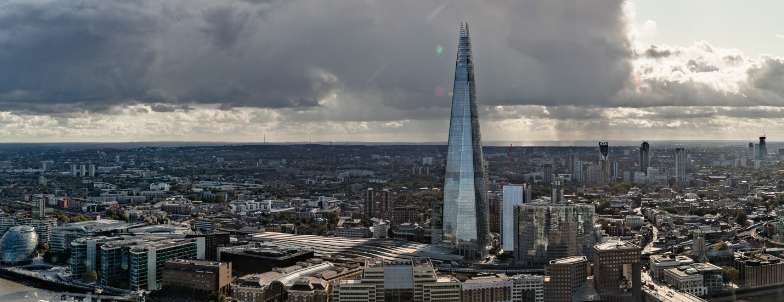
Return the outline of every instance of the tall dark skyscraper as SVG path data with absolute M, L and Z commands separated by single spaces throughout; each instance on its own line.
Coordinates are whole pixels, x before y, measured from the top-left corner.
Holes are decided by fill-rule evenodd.
M 762 160 L 763 160 L 767 157 L 766 138 L 765 136 L 761 136 L 760 138 L 759 136 L 759 141 L 757 159 Z
M 685 148 L 679 147 L 675 149 L 675 173 L 676 179 L 678 186 L 682 186 L 686 185 L 688 180 L 686 172 L 688 163 L 687 153 Z
M 470 38 L 468 24 L 461 24 L 455 71 L 448 143 L 448 150 L 444 189 L 443 222 L 443 240 L 458 248 L 461 254 L 470 259 L 482 258 L 485 254 L 489 232 L 487 194 L 481 138 L 477 112 L 474 74 Z
M 650 165 L 650 147 L 648 141 L 643 141 L 640 147 L 640 171 L 647 174 L 647 170 Z
M 609 142 L 599 142 L 600 160 L 600 181 L 599 179 L 600 184 L 605 185 L 610 182 L 610 163 L 608 158 L 609 152 Z

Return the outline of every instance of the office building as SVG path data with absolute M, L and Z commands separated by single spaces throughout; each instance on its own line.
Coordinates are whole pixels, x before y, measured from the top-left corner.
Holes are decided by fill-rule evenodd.
M 33 219 L 40 219 L 45 217 L 46 215 L 46 199 L 42 197 L 35 197 L 37 198 L 33 198 L 32 203 L 33 204 L 31 214 Z
M 659 255 L 655 254 L 650 256 L 649 264 L 649 268 L 652 278 L 657 281 L 664 281 L 664 270 L 671 268 L 688 265 L 695 262 L 689 257 L 680 255 L 676 256 L 669 254 Z
M 70 258 L 68 262 L 73 276 L 84 279 L 89 279 L 89 276 L 93 275 L 97 277 L 101 269 L 100 257 L 101 247 L 105 242 L 120 240 L 122 239 L 119 237 L 93 236 L 95 237 L 88 237 L 78 238 L 70 242 Z M 97 280 L 88 280 L 92 282 Z
M 760 160 L 765 160 L 767 157 L 768 151 L 767 153 L 766 141 L 766 137 L 764 136 L 760 136 L 759 139 L 758 147 L 757 152 L 757 159 Z
M 514 229 L 514 213 L 516 206 L 525 203 L 530 190 L 527 184 L 523 184 L 519 185 L 507 185 L 503 186 L 502 204 L 500 208 L 501 213 L 500 214 L 501 221 L 500 232 L 502 240 L 502 249 L 506 252 L 510 252 L 514 250 L 514 240 L 515 236 Z
M 520 274 L 510 277 L 513 283 L 512 292 L 512 301 L 529 302 L 544 302 L 544 276 L 538 275 L 532 275 Z
M 269 271 L 276 267 L 284 267 L 293 265 L 300 261 L 304 261 L 314 257 L 314 251 L 311 249 L 304 249 L 286 248 L 268 244 L 255 243 L 246 245 L 219 248 L 219 261 L 233 263 L 233 273 L 238 276 L 257 273 L 264 273 Z
M 191 238 L 200 237 L 204 237 L 205 241 L 205 260 L 216 261 L 218 260 L 218 248 L 230 245 L 230 234 L 226 232 L 212 231 L 213 232 L 204 233 L 190 234 L 186 236 Z
M 544 301 L 551 302 L 571 302 L 573 298 L 586 283 L 589 272 L 589 264 L 588 259 L 584 256 L 575 256 L 551 260 L 546 268 L 546 275 L 544 279 Z
M 553 180 L 553 164 L 551 163 L 546 163 L 542 165 L 542 182 L 546 184 L 552 182 Z
M 533 202 L 520 205 L 516 208 L 515 225 L 515 233 L 516 237 L 514 251 L 514 259 L 517 264 L 528 267 L 541 267 L 553 259 L 574 256 L 580 256 L 589 255 L 594 242 L 593 235 L 594 214 L 595 210 L 594 205 L 580 204 L 552 204 L 544 202 Z
M 640 147 L 640 158 L 639 162 L 640 166 L 640 171 L 647 174 L 647 170 L 650 165 L 650 146 L 648 142 L 644 141 L 642 143 Z
M 499 196 L 498 192 L 492 191 L 488 191 L 486 197 L 489 213 L 488 211 L 489 231 L 492 233 L 500 233 L 501 217 L 502 196 Z
M 371 237 L 370 228 L 363 226 L 341 226 L 336 228 L 335 229 L 335 236 L 341 237 L 352 238 L 366 238 Z
M 393 209 L 392 214 L 392 219 L 391 221 L 393 225 L 397 225 L 405 223 L 414 223 L 418 222 L 417 219 L 417 215 L 419 214 L 420 208 L 416 206 L 412 205 L 400 205 L 402 206 L 397 206 Z
M 125 288 L 132 290 L 156 290 L 161 288 L 161 279 L 164 265 L 167 260 L 174 259 L 204 259 L 204 238 L 189 238 L 167 239 L 160 237 L 139 236 L 106 242 L 101 246 L 101 252 L 99 280 L 101 285 Z
M 57 218 L 43 218 L 41 219 L 32 219 L 29 225 L 34 227 L 36 233 L 38 237 L 39 244 L 47 243 L 48 244 L 51 238 L 52 231 L 57 227 Z
M 92 236 L 110 236 L 127 231 L 129 224 L 118 220 L 102 219 L 64 224 L 56 227 L 52 231 L 49 245 L 51 251 L 58 253 L 62 253 L 69 250 L 71 241 L 77 238 Z
M 391 192 L 387 189 L 377 190 L 373 188 L 368 188 L 366 191 L 364 203 L 364 210 L 366 219 L 374 218 L 389 219 L 394 206 Z
M 462 302 L 493 302 L 512 301 L 513 282 L 509 277 L 502 275 L 495 276 L 482 276 L 476 277 L 466 280 L 462 283 Z
M 748 252 L 740 252 L 735 254 L 733 266 L 738 270 L 740 279 L 738 285 L 745 288 L 753 288 L 784 285 L 784 259 L 765 253 L 758 251 L 750 251 Z
M 687 265 L 681 266 L 664 270 L 664 279 L 667 284 L 680 291 L 696 296 L 704 296 L 710 293 L 720 292 L 723 287 L 723 279 L 721 267 L 708 263 L 694 263 Z
M 356 263 L 334 263 L 314 258 L 307 261 L 298 262 L 296 265 L 277 268 L 267 273 L 247 275 L 239 278 L 231 285 L 232 291 L 232 298 L 240 302 L 273 301 L 301 301 L 305 302 L 322 301 L 330 301 L 328 296 L 332 289 L 333 285 L 342 280 L 358 278 L 362 273 L 362 267 Z
M 172 293 L 181 293 L 192 297 L 196 297 L 200 296 L 205 298 L 211 295 L 220 294 L 228 294 L 230 287 L 230 283 L 232 279 L 232 263 L 186 259 L 172 259 L 165 262 L 161 280 L 162 280 L 162 288 Z
M 554 204 L 560 204 L 564 202 L 564 193 L 562 185 L 563 185 L 563 180 L 561 177 L 557 177 L 552 181 L 551 188 L 551 202 Z
M 442 301 L 461 301 L 461 285 L 455 278 L 438 278 L 430 260 L 424 259 L 415 259 L 395 261 L 386 261 L 379 259 L 370 259 L 365 264 L 363 273 L 361 278 L 357 280 L 342 280 L 333 287 L 332 300 L 333 302 L 387 301 L 408 301 L 419 302 Z
M 453 89 L 444 189 L 443 222 L 443 240 L 454 246 L 467 258 L 483 258 L 486 254 L 489 234 L 488 207 L 486 200 L 486 179 L 477 108 L 471 43 L 468 24 L 461 24 Z
M 95 177 L 96 170 L 96 166 L 94 164 L 90 164 L 88 168 L 88 176 L 92 178 L 93 177 Z
M 617 240 L 610 240 L 606 242 L 597 244 L 593 247 L 593 266 L 594 284 L 597 291 L 601 297 L 602 301 L 616 301 L 620 302 L 625 301 L 642 301 L 641 284 L 641 262 L 640 264 L 641 251 L 640 247 L 629 242 Z
M 686 149 L 681 147 L 675 148 L 675 174 L 676 182 L 678 186 L 684 186 L 688 184 L 687 171 L 688 160 L 687 156 Z

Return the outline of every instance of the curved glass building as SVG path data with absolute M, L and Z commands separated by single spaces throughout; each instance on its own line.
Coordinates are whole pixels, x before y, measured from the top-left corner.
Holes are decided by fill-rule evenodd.
M 14 226 L 5 233 L 0 240 L 0 262 L 12 265 L 30 261 L 34 254 L 38 242 L 38 238 L 33 227 L 29 226 Z
M 489 209 L 486 200 L 486 182 L 477 107 L 470 35 L 467 24 L 461 24 L 454 79 L 448 145 L 447 163 L 445 174 L 443 211 L 443 240 L 458 248 L 461 254 L 470 259 L 485 257 L 489 234 L 488 213 Z

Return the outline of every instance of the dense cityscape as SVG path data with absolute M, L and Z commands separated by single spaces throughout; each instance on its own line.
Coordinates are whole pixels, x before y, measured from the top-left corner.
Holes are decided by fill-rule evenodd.
M 768 144 L 764 135 L 746 142 L 641 142 L 614 145 L 602 140 L 587 146 L 559 147 L 483 146 L 479 127 L 471 39 L 468 24 L 461 24 L 456 62 L 448 144 L 17 144 L 0 146 L 1 277 L 50 290 L 54 300 L 91 301 L 394 301 L 730 301 L 743 298 L 780 300 L 784 281 L 784 151 L 779 144 Z

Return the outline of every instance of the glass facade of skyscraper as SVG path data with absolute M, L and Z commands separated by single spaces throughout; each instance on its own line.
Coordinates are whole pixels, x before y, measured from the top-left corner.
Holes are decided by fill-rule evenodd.
M 451 244 L 460 248 L 461 252 L 470 258 L 484 255 L 489 229 L 484 167 L 480 132 L 478 120 L 470 36 L 467 24 L 461 25 L 455 72 L 448 143 L 448 150 L 444 189 L 443 224 L 443 239 Z

